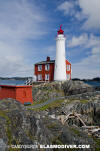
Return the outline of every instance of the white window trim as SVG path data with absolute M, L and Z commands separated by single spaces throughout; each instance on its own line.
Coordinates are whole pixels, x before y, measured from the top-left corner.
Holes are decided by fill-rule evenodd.
M 48 71 L 50 70 L 50 65 L 49 64 L 45 64 L 45 70 Z M 48 69 L 47 67 L 48 65 Z
M 49 81 L 50 77 L 50 75 L 49 74 L 45 74 L 45 81 Z
M 70 80 L 70 74 L 67 74 L 67 80 Z
M 38 71 L 42 71 L 42 65 L 38 65 Z
M 38 78 L 38 81 L 40 81 L 42 80 L 42 74 L 38 74 L 37 78 L 38 76 L 37 80 Z
M 67 71 L 70 71 L 70 65 L 67 65 Z

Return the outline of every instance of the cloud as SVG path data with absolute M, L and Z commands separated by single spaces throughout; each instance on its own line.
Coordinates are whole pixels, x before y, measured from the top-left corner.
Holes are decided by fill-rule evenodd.
M 100 75 L 100 69 L 99 68 L 95 68 L 94 65 L 91 69 L 92 64 L 91 66 L 87 65 L 87 66 L 80 62 L 81 63 L 73 64 L 72 65 L 72 78 L 88 79 L 91 79 L 95 77 L 99 77 Z
M 73 19 L 70 21 L 73 21 L 73 26 L 77 24 L 80 25 L 77 30 L 78 30 L 77 33 L 78 35 L 73 36 L 72 38 L 68 40 L 68 48 L 70 51 L 70 57 L 74 58 L 73 59 L 72 61 L 76 59 L 77 61 L 77 63 L 73 63 L 72 66 L 72 77 L 87 78 L 91 78 L 95 77 L 100 76 L 100 37 L 93 34 L 96 30 L 99 34 L 100 24 L 100 1 L 98 0 L 78 0 L 74 1 L 65 1 L 61 3 L 58 5 L 57 10 L 62 12 L 66 18 L 71 19 Z M 82 29 L 83 30 L 87 30 L 89 33 L 83 33 Z M 90 30 L 92 32 L 90 33 Z M 82 34 L 81 32 L 82 30 Z M 78 58 L 79 57 L 81 58 Z
M 87 78 L 91 79 L 89 78 L 99 77 L 100 75 L 100 58 L 99 60 L 100 56 L 100 47 L 98 48 L 94 48 L 92 49 L 92 53 L 91 55 L 87 57 L 82 59 L 80 62 L 72 64 L 72 72 L 73 70 L 72 75 L 72 77 L 75 78 L 77 77 L 82 79 L 83 78 Z
M 100 47 L 100 37 L 99 36 L 95 36 L 92 34 L 91 34 L 88 40 L 86 46 L 87 44 L 88 49 L 90 47 Z
M 71 47 L 75 47 L 79 46 L 84 45 L 87 43 L 88 39 L 88 35 L 87 34 L 83 34 L 83 35 L 78 36 L 80 37 L 73 36 L 71 40 L 69 42 L 68 46 Z
M 57 8 L 57 10 L 58 10 L 63 12 L 65 16 L 69 16 L 69 15 L 73 17 L 74 19 L 78 19 L 75 21 L 79 20 L 78 21 L 82 20 L 81 21 L 83 20 L 84 21 L 83 24 L 82 28 L 87 29 L 100 29 L 100 14 L 99 16 L 100 12 L 100 1 L 98 0 L 77 0 L 75 1 L 66 1 L 61 3 Z
M 57 10 L 65 12 L 64 13 L 64 15 L 73 15 L 74 13 L 74 4 L 72 2 L 68 2 L 66 1 L 62 3 L 57 7 Z
M 92 49 L 92 54 L 95 55 L 100 55 L 100 47 L 97 47 Z
M 32 65 L 28 66 L 30 65 L 26 64 L 25 65 L 24 58 L 15 56 L 5 56 L 5 58 L 0 57 L 0 76 L 9 76 L 7 77 L 12 76 L 21 76 L 19 75 L 24 76 L 28 76 L 26 75 L 30 76 L 28 75 L 32 76 L 33 74 L 33 69 Z
M 84 55 L 89 49 L 89 55 L 85 56 L 87 57 L 82 57 L 82 59 L 76 63 L 74 63 L 72 64 L 72 68 L 73 72 L 72 73 L 72 77 L 75 78 L 77 77 L 82 79 L 83 78 L 91 78 L 95 77 L 100 76 L 100 37 L 95 36 L 92 34 L 91 33 L 89 37 L 86 33 L 82 35 L 81 36 L 72 38 L 72 39 L 69 43 L 71 44 L 69 45 L 71 48 L 82 46 L 82 50 L 80 51 L 84 51 Z M 72 53 L 74 53 L 74 48 L 73 51 Z M 77 59 L 78 61 L 78 58 Z
M 6 38 L 4 37 L 13 39 L 12 38 L 16 40 L 18 39 L 19 41 L 19 38 L 23 40 L 23 39 L 30 38 L 34 39 L 38 38 L 44 34 L 46 32 L 42 29 L 41 31 L 42 24 L 40 27 L 40 23 L 44 22 L 45 21 L 45 17 L 43 16 L 41 11 L 37 6 L 32 3 L 32 5 L 26 0 L 16 1 L 9 0 L 5 2 L 2 2 L 2 5 L 0 5 L 0 30 L 0 38 L 4 39 Z
M 99 36 L 95 36 L 92 34 L 88 35 L 87 33 L 84 33 L 79 36 L 73 36 L 72 39 L 69 40 L 68 45 L 71 49 L 72 48 L 82 46 L 84 48 L 91 48 L 100 46 L 100 37 Z
M 93 28 L 100 29 L 100 14 L 99 16 L 100 12 L 100 1 L 98 0 L 79 0 L 79 5 L 82 10 L 82 12 L 81 13 L 86 16 L 87 16 L 87 19 L 83 26 L 85 29 L 89 29 Z
M 36 47 L 32 45 L 33 47 L 29 46 L 28 41 L 31 40 L 36 40 L 42 38 L 42 36 L 46 34 L 47 32 L 45 28 L 44 29 L 43 24 L 46 20 L 46 18 L 45 14 L 39 6 L 37 7 L 33 0 L 32 4 L 31 2 L 27 0 L 9 0 L 5 1 L 0 1 L 0 76 L 22 76 L 32 75 L 33 73 L 33 64 L 30 64 L 29 62 L 29 58 L 33 55 L 33 61 L 32 63 L 34 62 L 34 55 L 36 52 L 37 48 L 34 48 Z

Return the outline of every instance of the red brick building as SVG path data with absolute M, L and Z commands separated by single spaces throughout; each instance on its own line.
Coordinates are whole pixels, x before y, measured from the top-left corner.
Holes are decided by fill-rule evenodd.
M 0 99 L 11 98 L 15 99 L 22 103 L 22 104 L 29 103 L 33 103 L 32 94 L 32 86 L 27 85 L 21 86 L 6 85 L 0 85 Z
M 36 76 L 36 81 L 53 81 L 54 79 L 54 72 L 55 60 L 50 60 L 50 57 L 47 57 L 46 61 L 39 62 L 35 64 L 34 70 L 36 70 L 34 72 Z M 66 62 L 66 70 L 67 80 L 70 80 L 71 78 L 71 64 L 67 59 Z

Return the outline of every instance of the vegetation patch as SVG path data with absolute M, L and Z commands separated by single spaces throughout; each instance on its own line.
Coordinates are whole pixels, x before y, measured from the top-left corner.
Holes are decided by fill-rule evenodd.
M 53 141 L 52 139 L 52 144 L 55 145 L 66 145 L 64 144 L 63 143 L 59 138 L 60 137 L 54 137 Z M 57 150 L 66 151 L 78 151 L 74 148 L 67 148 L 69 149 L 64 148 L 60 149 L 61 148 L 57 149 L 59 148 L 56 149 L 55 147 L 54 151 L 59 151 Z
M 89 100 L 83 100 L 71 98 L 67 99 L 66 99 L 65 103 L 68 104 L 75 102 L 79 102 L 84 104 L 89 102 Z
M 80 100 L 80 102 L 84 104 L 89 102 L 89 100 Z
M 53 122 L 53 123 L 46 125 L 48 129 L 52 129 L 56 127 L 57 125 L 57 123 Z
M 74 134 L 79 135 L 77 136 L 81 136 L 80 131 L 74 128 L 70 128 L 70 130 L 74 132 Z
M 95 147 L 95 151 L 100 151 L 100 139 L 94 138 L 96 149 Z
M 8 145 L 10 145 L 11 147 L 13 139 L 12 136 L 11 128 L 10 127 L 11 123 L 10 118 L 5 114 L 8 112 L 4 111 L 0 111 L 0 116 L 4 118 L 5 120 L 6 118 L 6 132 L 8 139 Z M 13 148 L 9 148 L 9 151 L 20 151 L 20 149 L 16 148 L 15 149 Z
M 64 145 L 59 139 L 58 137 L 54 137 L 52 141 L 52 145 Z M 54 151 L 58 151 L 59 149 L 57 148 L 55 148 Z M 65 149 L 61 148 L 63 149 L 61 149 L 59 150 L 65 151 L 67 150 Z
M 43 103 L 47 101 L 48 100 L 39 100 L 41 101 L 37 101 L 33 102 L 34 103 L 30 105 L 32 106 L 36 106 L 35 105 Z
M 0 111 L 0 116 L 6 119 L 7 123 L 10 124 L 10 121 L 7 115 L 5 114 L 8 112 L 4 111 Z
M 30 110 L 41 111 L 48 109 L 52 109 L 58 107 L 62 106 L 60 105 L 65 101 L 63 100 L 55 100 L 57 101 L 53 101 L 53 102 L 43 106 L 44 107 L 36 108 L 31 109 L 30 107 Z

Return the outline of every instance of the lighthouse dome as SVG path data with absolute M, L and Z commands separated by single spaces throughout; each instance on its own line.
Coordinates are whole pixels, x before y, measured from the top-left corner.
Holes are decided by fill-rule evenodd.
M 60 25 L 60 29 L 57 31 L 59 36 L 59 34 L 63 34 L 65 32 L 61 29 L 62 25 Z

